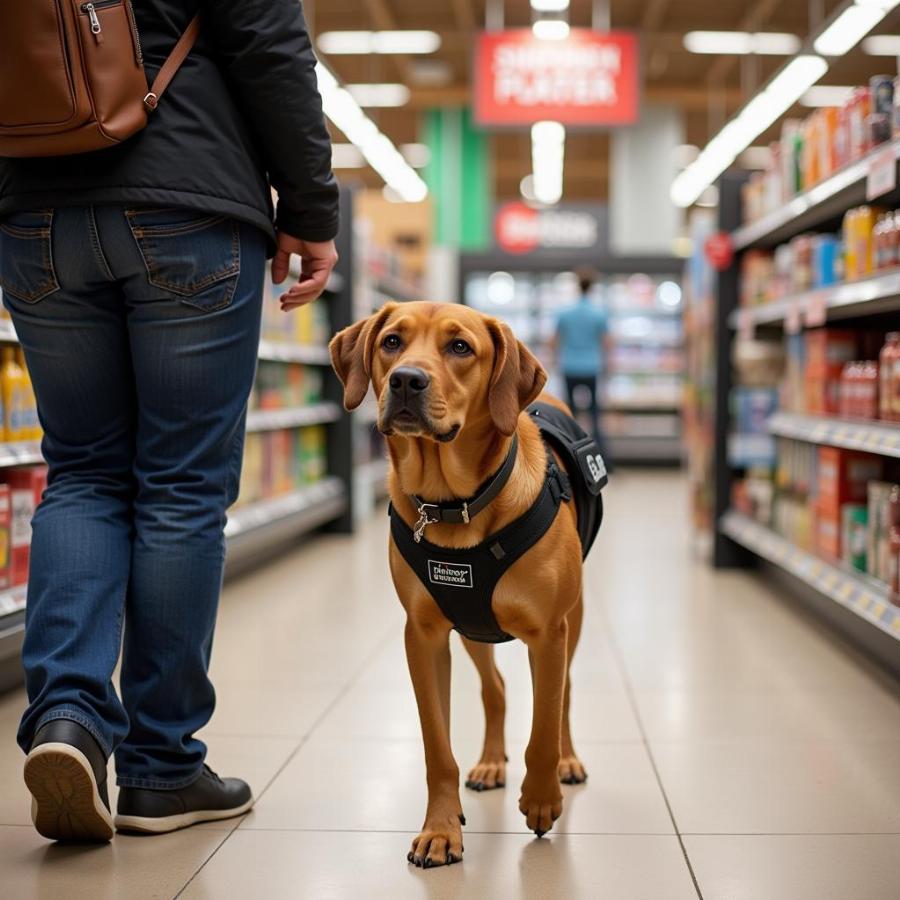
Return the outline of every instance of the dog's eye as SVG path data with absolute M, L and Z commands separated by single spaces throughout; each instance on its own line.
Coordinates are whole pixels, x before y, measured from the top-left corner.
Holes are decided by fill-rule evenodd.
M 389 334 L 382 340 L 382 348 L 387 351 L 392 352 L 399 350 L 402 344 L 400 337 L 396 334 Z
M 456 355 L 463 356 L 471 354 L 473 352 L 471 346 L 465 341 L 461 339 L 457 339 L 452 341 L 449 348 L 452 353 Z

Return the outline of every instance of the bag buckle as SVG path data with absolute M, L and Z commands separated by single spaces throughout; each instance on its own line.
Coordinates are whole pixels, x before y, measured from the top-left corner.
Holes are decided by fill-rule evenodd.
M 158 95 L 151 91 L 144 96 L 143 103 L 148 112 L 154 112 L 158 106 L 159 100 Z
M 429 516 L 427 508 L 439 509 L 438 504 L 421 503 L 417 510 L 419 518 L 414 527 L 414 531 L 413 535 L 415 543 L 420 543 L 424 535 L 427 525 L 439 523 L 440 519 Z

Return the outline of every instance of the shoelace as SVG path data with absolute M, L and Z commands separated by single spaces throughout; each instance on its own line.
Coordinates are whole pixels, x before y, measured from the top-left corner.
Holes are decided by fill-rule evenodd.
M 224 783 L 220 776 L 206 764 L 204 764 L 204 771 L 213 779 L 220 784 L 224 784 Z

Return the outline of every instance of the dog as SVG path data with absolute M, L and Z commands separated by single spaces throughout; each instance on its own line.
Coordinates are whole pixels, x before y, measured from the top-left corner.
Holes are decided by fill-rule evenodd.
M 393 303 L 337 334 L 330 343 L 331 362 L 343 386 L 346 409 L 359 407 L 372 384 L 378 407 L 377 427 L 386 437 L 390 460 L 389 491 L 398 526 L 417 543 L 426 531 L 428 544 L 458 554 L 513 524 L 536 503 L 548 479 L 548 451 L 537 424 L 525 410 L 538 398 L 571 416 L 564 403 L 542 393 L 548 376 L 539 362 L 503 322 L 461 305 L 426 302 Z M 491 612 L 505 637 L 514 637 L 527 645 L 533 678 L 533 722 L 518 806 L 529 827 L 539 838 L 549 831 L 564 809 L 561 783 L 583 783 L 588 776 L 573 746 L 569 717 L 569 669 L 583 625 L 582 548 L 574 503 L 561 502 L 546 532 L 499 578 L 490 601 Z M 462 861 L 463 850 L 459 771 L 449 742 L 451 622 L 401 552 L 393 527 L 388 557 L 394 584 L 406 613 L 405 642 L 408 665 L 418 707 L 426 759 L 428 798 L 424 824 L 406 858 L 424 868 Z M 505 787 L 504 682 L 496 666 L 492 644 L 462 638 L 481 678 L 486 727 L 482 756 L 468 774 L 465 786 L 478 791 Z M 479 515 L 469 515 L 464 502 L 459 523 L 441 521 L 430 513 L 442 503 L 472 497 L 499 469 L 511 467 L 503 486 Z M 463 564 L 429 570 L 447 580 L 466 581 L 472 571 Z

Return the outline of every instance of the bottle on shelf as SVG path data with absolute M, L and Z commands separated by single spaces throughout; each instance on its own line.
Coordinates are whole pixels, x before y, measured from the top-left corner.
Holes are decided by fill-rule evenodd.
M 4 416 L 4 440 L 8 442 L 20 441 L 27 439 L 26 429 L 23 422 L 25 382 L 24 372 L 17 362 L 15 347 L 4 347 L 3 352 L 3 364 L 0 370 L 0 391 L 2 391 Z
M 40 440 L 42 436 L 42 431 L 38 417 L 36 397 L 30 375 L 26 363 L 23 349 L 19 348 L 17 352 L 17 363 L 22 373 L 23 427 L 23 439 L 30 440 Z
M 879 356 L 880 387 L 879 396 L 879 417 L 886 421 L 900 421 L 900 417 L 895 413 L 895 407 L 900 407 L 900 332 L 889 332 L 886 337 L 886 341 Z

